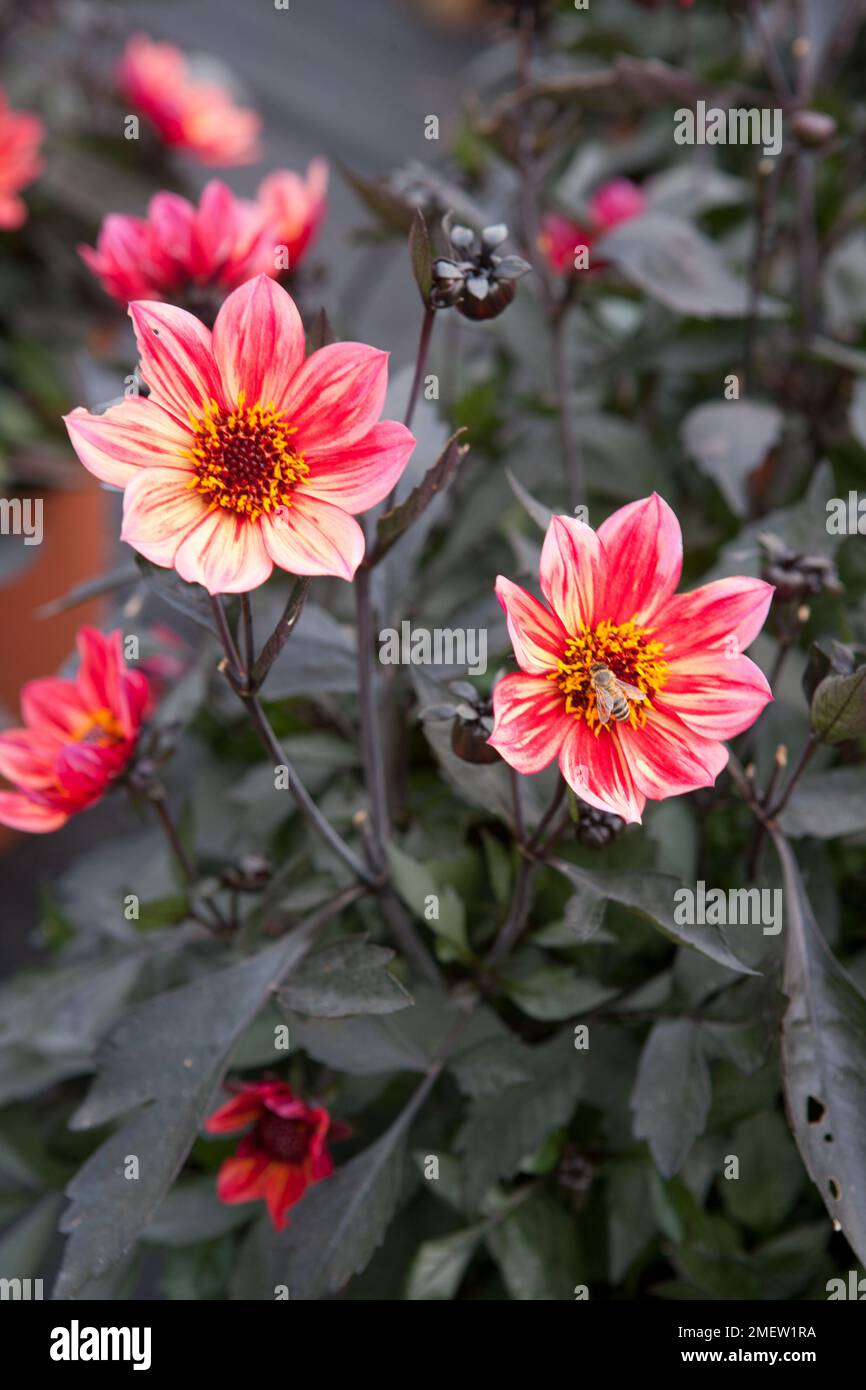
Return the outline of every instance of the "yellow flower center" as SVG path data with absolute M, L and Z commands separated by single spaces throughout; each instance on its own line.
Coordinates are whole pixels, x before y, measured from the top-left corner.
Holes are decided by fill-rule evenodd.
M 192 447 L 187 452 L 195 465 L 196 475 L 188 485 L 210 500 L 211 507 L 220 506 L 252 520 L 291 505 L 293 488 L 310 472 L 303 456 L 295 450 L 292 438 L 297 430 L 282 419 L 283 413 L 270 402 L 247 407 L 244 392 L 240 390 L 237 406 L 229 413 L 212 401 L 204 402 L 202 419 L 190 416 L 195 435 Z
M 99 746 L 108 746 L 121 741 L 126 737 L 122 726 L 114 714 L 107 708 L 101 708 L 87 713 L 73 730 L 71 734 L 73 741 Z
M 664 644 L 651 638 L 652 630 L 639 628 L 633 619 L 616 626 L 606 619 L 593 629 L 585 628 L 567 640 L 564 654 L 548 677 L 555 681 L 565 696 L 565 710 L 576 718 L 584 718 L 596 737 L 603 728 L 612 731 L 617 721 L 602 724 L 598 711 L 596 690 L 591 668 L 596 663 L 605 666 L 616 679 L 643 691 L 646 697 L 642 702 L 629 700 L 628 722 L 634 729 L 645 725 L 652 698 L 667 682 L 668 666 L 662 658 Z

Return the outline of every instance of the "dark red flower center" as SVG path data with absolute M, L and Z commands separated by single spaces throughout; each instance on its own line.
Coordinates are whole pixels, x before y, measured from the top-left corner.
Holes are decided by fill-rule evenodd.
M 196 434 L 189 453 L 197 473 L 189 485 L 209 500 L 212 506 L 220 506 L 252 520 L 290 506 L 294 488 L 310 471 L 295 444 L 296 427 L 290 426 L 272 404 L 247 406 L 241 390 L 237 406 L 231 411 L 221 409 L 216 402 L 204 402 L 202 419 L 190 418 Z
M 256 1125 L 256 1136 L 261 1146 L 274 1158 L 290 1164 L 302 1164 L 307 1157 L 315 1127 L 307 1120 L 295 1118 L 285 1118 L 267 1110 Z

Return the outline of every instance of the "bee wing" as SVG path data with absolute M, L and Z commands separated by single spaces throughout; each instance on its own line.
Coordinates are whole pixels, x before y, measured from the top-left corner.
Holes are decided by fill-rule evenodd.
M 601 722 L 604 726 L 609 722 L 613 709 L 615 701 L 615 694 L 608 690 L 606 687 L 596 686 L 597 708 Z
M 632 701 L 640 702 L 646 699 L 646 694 L 636 687 L 620 680 L 619 685 L 620 691 Z

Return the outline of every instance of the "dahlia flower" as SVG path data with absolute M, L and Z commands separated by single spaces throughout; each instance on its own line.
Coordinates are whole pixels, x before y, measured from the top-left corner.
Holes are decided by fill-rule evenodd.
M 537 773 L 557 757 L 564 780 L 588 805 L 639 823 L 647 799 L 659 800 L 712 784 L 729 760 L 724 742 L 750 726 L 773 695 L 763 674 L 743 653 L 762 628 L 772 598 L 773 586 L 750 577 L 722 578 L 683 595 L 674 593 L 681 574 L 682 544 L 679 524 L 670 507 L 656 494 L 618 509 L 597 531 L 568 516 L 554 516 L 547 531 L 540 562 L 540 584 L 547 606 L 501 575 L 496 585 L 521 673 L 506 676 L 493 690 L 495 725 L 489 741 L 518 773 Z M 599 706 L 599 670 L 610 672 L 634 692 L 624 718 L 602 718 L 607 711 Z
M 39 146 L 44 134 L 42 122 L 34 114 L 14 112 L 10 109 L 4 92 L 0 88 L 0 229 L 11 230 L 20 227 L 27 218 L 26 204 L 17 196 L 20 189 L 36 178 L 43 167 L 39 156 Z
M 222 1203 L 235 1204 L 264 1199 L 274 1228 L 281 1231 L 288 1224 L 288 1210 L 299 1201 L 309 1186 L 331 1175 L 334 1166 L 325 1141 L 345 1138 L 349 1128 L 333 1121 L 325 1108 L 306 1104 L 281 1080 L 242 1084 L 238 1094 L 209 1117 L 204 1128 L 211 1134 L 232 1133 L 252 1125 L 233 1156 L 222 1162 L 217 1179 L 217 1194 Z
M 169 43 L 156 43 L 140 32 L 129 39 L 118 68 L 118 81 L 124 96 L 154 127 L 164 142 L 200 159 L 206 165 L 226 166 L 253 163 L 260 157 L 258 140 L 262 120 L 254 111 L 237 107 L 224 87 L 212 81 L 199 81 L 191 74 L 183 51 Z
M 647 199 L 641 188 L 625 178 L 617 178 L 600 187 L 590 198 L 588 226 L 582 226 L 563 214 L 552 212 L 544 216 L 537 243 L 555 274 L 570 273 L 574 268 L 574 257 L 581 247 L 590 250 L 597 240 L 620 223 L 630 220 L 646 211 Z M 603 269 L 607 262 L 591 260 L 589 269 Z
M 322 159 L 311 161 L 304 178 L 290 170 L 279 170 L 266 177 L 259 186 L 257 198 L 274 231 L 273 241 L 275 245 L 287 247 L 289 270 L 295 270 L 312 244 L 324 219 L 327 207 L 328 166 Z
M 276 274 L 274 251 L 277 237 L 265 209 L 251 201 L 236 198 L 225 183 L 214 179 L 205 186 L 197 207 L 179 195 L 161 191 L 150 200 L 147 219 L 110 213 L 101 225 L 96 248 L 80 245 L 78 253 L 101 282 L 107 293 L 125 305 L 136 298 L 163 300 L 172 295 L 216 288 L 226 293 L 260 273 Z
M 173 567 L 184 580 L 201 583 L 211 594 L 249 591 L 268 580 L 274 565 L 298 575 L 329 575 L 351 580 L 364 554 L 364 534 L 353 517 L 386 497 L 405 467 L 416 441 L 403 424 L 379 420 L 386 392 L 387 354 L 361 343 L 343 342 L 324 347 L 305 358 L 304 330 L 294 300 L 273 281 L 261 275 L 232 293 L 220 308 L 212 333 L 194 316 L 173 306 L 138 301 L 130 306 L 149 398 L 132 397 L 96 416 L 79 407 L 65 418 L 72 444 L 85 467 L 103 481 L 125 489 L 121 538 L 158 566 Z
M 123 660 L 120 630 L 106 635 L 86 625 L 77 634 L 80 667 L 74 679 L 44 678 L 28 682 L 22 689 L 21 704 L 25 727 L 0 732 L 0 772 L 17 790 L 0 792 L 0 823 L 15 829 L 45 833 L 59 828 L 74 814 L 98 802 L 131 760 L 149 698 L 149 683 L 142 673 L 129 670 Z

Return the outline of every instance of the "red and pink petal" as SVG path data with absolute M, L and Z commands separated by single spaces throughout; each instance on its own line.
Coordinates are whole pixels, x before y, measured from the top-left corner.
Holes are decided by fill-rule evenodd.
M 679 522 L 669 505 L 654 492 L 650 497 L 629 504 L 617 510 L 599 528 L 598 535 L 608 558 L 608 575 L 602 616 L 618 625 L 636 617 L 641 624 L 651 624 L 674 593 L 680 578 L 682 567 L 682 537 Z
M 494 729 L 488 742 L 497 749 L 505 761 L 518 772 L 528 775 L 536 773 L 548 766 L 559 753 L 574 721 L 574 717 L 566 713 L 563 694 L 554 683 L 541 677 L 513 673 L 498 682 L 493 691 Z
M 123 488 L 143 470 L 156 466 L 189 473 L 193 465 L 186 454 L 192 444 L 192 433 L 188 423 L 181 423 L 150 398 L 131 396 L 100 415 L 94 415 L 79 406 L 64 418 L 72 445 L 85 468 L 103 482 Z
M 403 473 L 415 446 L 415 438 L 406 427 L 395 421 L 386 420 L 377 424 L 357 442 L 345 447 L 326 448 L 304 455 L 310 471 L 300 486 L 303 492 L 331 503 L 351 514 L 363 512 L 376 505 L 389 494 Z
M 542 549 L 540 565 L 540 580 L 542 592 L 569 634 L 574 635 L 583 627 L 593 627 L 603 618 L 609 616 L 606 606 L 608 559 L 598 535 L 592 528 L 572 517 L 554 516 L 550 522 Z
M 268 555 L 277 566 L 294 574 L 311 576 L 328 575 L 351 581 L 364 555 L 365 543 L 363 532 L 355 519 L 336 506 L 296 490 L 289 506 L 278 514 L 261 517 L 261 530 Z
M 230 294 L 218 312 L 213 332 L 213 352 L 221 375 L 226 398 L 233 404 L 238 402 L 242 391 L 247 406 L 274 404 L 275 408 L 282 409 L 295 377 L 304 362 L 305 338 L 301 317 L 290 295 L 272 279 L 260 274 Z M 293 416 L 288 423 L 298 423 Z
M 559 618 L 548 610 L 532 595 L 500 574 L 496 581 L 495 592 L 506 617 L 509 634 L 517 661 L 524 672 L 537 675 L 555 670 L 564 655 L 568 635 Z

